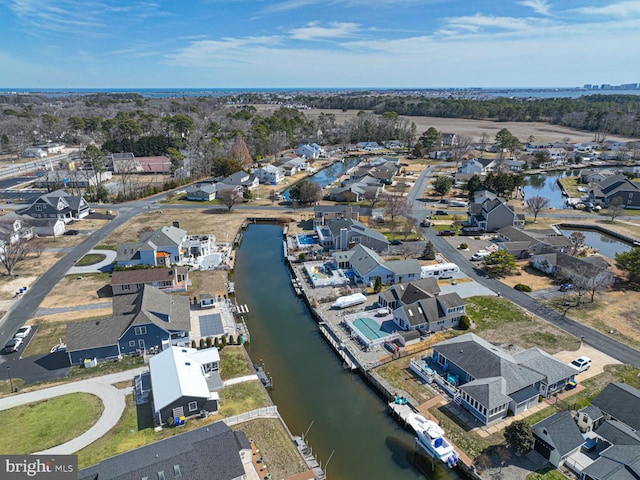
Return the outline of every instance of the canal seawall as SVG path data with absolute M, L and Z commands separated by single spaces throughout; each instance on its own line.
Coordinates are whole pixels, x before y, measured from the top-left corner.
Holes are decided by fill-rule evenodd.
M 599 225 L 588 224 L 566 223 L 562 223 L 558 224 L 553 225 L 560 229 L 590 230 L 596 231 L 603 234 L 610 236 L 628 244 L 634 246 L 640 246 L 640 240 L 624 235 L 612 230 L 603 227 Z

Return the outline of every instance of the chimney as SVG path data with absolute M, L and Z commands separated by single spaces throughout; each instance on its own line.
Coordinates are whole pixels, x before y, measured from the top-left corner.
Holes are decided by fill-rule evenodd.
M 173 220 L 172 225 L 176 228 L 180 228 L 180 224 L 179 220 Z
M 340 231 L 340 244 L 339 246 L 340 250 L 348 250 L 348 246 L 347 237 L 348 230 L 345 228 L 341 228 Z

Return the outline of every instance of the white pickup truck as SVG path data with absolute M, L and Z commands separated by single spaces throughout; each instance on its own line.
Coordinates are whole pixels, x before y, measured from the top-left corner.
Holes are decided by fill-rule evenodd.
M 479 261 L 483 259 L 487 256 L 491 254 L 492 253 L 486 250 L 478 250 L 478 251 L 474 253 L 471 257 L 472 262 L 473 261 Z

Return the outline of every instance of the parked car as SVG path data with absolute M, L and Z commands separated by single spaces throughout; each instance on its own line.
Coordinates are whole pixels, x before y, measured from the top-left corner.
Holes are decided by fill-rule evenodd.
M 443 210 L 436 210 L 435 215 L 447 215 L 447 212 Z
M 573 360 L 570 364 L 571 367 L 575 368 L 579 372 L 583 372 L 589 369 L 591 365 L 592 361 L 589 357 L 583 356 L 582 356 Z
M 491 254 L 489 253 L 492 253 L 486 250 L 479 250 L 472 255 L 471 258 L 472 261 L 479 261 L 483 259 L 487 256 Z
M 14 337 L 8 341 L 7 342 L 4 346 L 4 349 L 6 353 L 12 353 L 17 351 L 20 346 L 23 342 L 23 339 L 19 337 L 18 338 Z
M 570 283 L 565 283 L 560 286 L 559 290 L 563 292 L 572 290 L 576 287 L 572 284 Z
M 442 230 L 438 232 L 439 237 L 440 236 L 453 236 L 457 233 L 455 231 L 451 230 Z
M 71 229 L 73 230 L 68 230 L 64 232 L 64 235 L 69 235 L 71 236 L 80 234 L 78 230 Z
M 14 338 L 24 338 L 28 336 L 32 328 L 31 326 L 24 326 L 17 330 L 18 331 L 14 334 Z
M 391 240 L 390 245 L 401 245 L 404 243 L 400 240 L 397 239 L 392 241 Z

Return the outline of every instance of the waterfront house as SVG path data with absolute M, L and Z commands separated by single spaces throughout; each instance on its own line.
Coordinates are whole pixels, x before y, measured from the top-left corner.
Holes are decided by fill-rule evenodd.
M 210 412 L 218 412 L 219 396 L 216 391 L 223 387 L 223 383 L 220 377 L 220 356 L 217 348 L 207 348 L 198 350 L 194 348 L 182 347 L 170 347 L 160 353 L 150 358 L 149 365 L 149 370 L 153 400 L 154 419 L 158 425 L 162 425 L 172 418 L 189 417 L 201 415 L 203 411 Z
M 607 169 L 584 169 L 580 171 L 580 182 L 584 184 L 589 184 L 593 182 L 600 182 L 606 179 L 615 175 L 614 171 Z
M 373 285 L 379 276 L 383 284 L 388 285 L 410 281 L 420 280 L 421 268 L 419 263 L 416 259 L 392 261 L 385 261 L 373 250 L 361 244 L 357 244 L 348 251 L 336 252 L 333 253 L 334 262 L 339 269 L 350 269 L 353 273 L 357 282 L 363 283 L 367 285 Z
M 230 188 L 234 188 L 241 187 L 243 191 L 249 190 L 253 190 L 259 186 L 259 179 L 255 174 L 246 172 L 241 170 L 223 179 L 219 184 L 219 189 Z
M 339 187 L 332 188 L 326 196 L 325 194 L 325 199 L 338 202 L 358 202 L 364 199 L 377 198 L 384 189 L 384 186 L 379 179 L 367 175 L 354 181 L 349 181 Z
M 524 214 L 516 213 L 511 206 L 507 204 L 505 200 L 499 197 L 488 195 L 482 202 L 469 203 L 467 226 L 482 228 L 486 232 L 494 232 L 506 226 L 512 226 L 520 228 L 524 228 L 525 220 Z
M 609 265 L 603 258 L 598 256 L 584 257 L 575 257 L 559 251 L 553 251 L 539 254 L 533 256 L 531 266 L 546 273 L 560 278 L 569 279 L 574 283 L 589 290 L 591 286 L 608 285 L 612 285 L 615 281 L 615 276 L 613 272 L 609 270 Z
M 315 143 L 309 144 L 303 144 L 296 146 L 295 153 L 308 159 L 316 159 L 320 157 L 325 152 L 319 145 Z
M 626 383 L 610 383 L 591 401 L 591 405 L 597 407 L 603 414 L 606 419 L 612 419 L 623 423 L 636 432 L 640 432 L 640 401 L 640 391 Z
M 79 480 L 170 480 L 174 479 L 197 480 L 241 480 L 246 478 L 245 468 L 251 469 L 252 447 L 243 431 L 232 431 L 224 422 L 220 421 L 189 431 L 101 460 L 98 464 L 81 470 L 78 475 Z
M 579 451 L 585 441 L 570 412 L 559 412 L 537 423 L 532 426 L 532 432 L 534 440 L 534 450 L 541 454 L 545 458 L 554 466 L 558 468 L 563 465 L 569 456 Z
M 57 218 L 62 220 L 66 223 L 84 218 L 89 214 L 89 205 L 83 197 L 72 195 L 63 190 L 56 190 L 56 191 L 41 195 L 29 206 L 23 209 L 17 211 L 18 214 L 25 215 L 35 218 Z
M 589 198 L 591 202 L 608 207 L 611 202 L 614 198 L 620 198 L 624 207 L 632 209 L 640 209 L 640 185 L 630 180 L 622 174 L 618 174 L 607 178 L 596 184 L 592 185 L 589 191 Z
M 460 318 L 465 315 L 466 303 L 456 292 L 446 294 L 440 294 L 436 296 L 426 297 L 409 304 L 406 304 L 397 308 L 393 312 L 393 321 L 403 330 L 423 330 L 429 332 L 437 332 L 459 326 Z
M 405 282 L 394 285 L 378 293 L 378 303 L 381 307 L 385 307 L 394 310 L 402 306 L 414 303 L 425 298 L 432 298 L 440 294 L 441 291 L 435 278 L 431 277 L 409 282 Z
M 508 413 L 518 414 L 538 404 L 538 395 L 549 396 L 563 390 L 569 381 L 573 380 L 576 374 L 576 370 L 538 348 L 534 348 L 512 355 L 504 351 L 472 333 L 468 333 L 433 345 L 432 360 L 444 371 L 457 388 L 456 399 L 466 409 L 484 424 L 506 417 Z
M 181 267 L 162 267 L 138 269 L 118 270 L 114 271 L 112 275 L 111 282 L 112 292 L 113 296 L 122 295 L 141 292 L 143 285 L 149 285 L 154 287 L 167 293 L 174 292 L 182 292 L 187 290 L 188 282 L 188 267 L 185 266 Z
M 185 189 L 187 198 L 187 200 L 194 201 L 210 201 L 215 199 L 217 190 L 216 184 L 212 183 L 199 182 L 195 184 L 190 185 Z
M 484 172 L 485 165 L 477 158 L 473 158 L 464 162 L 458 167 L 457 172 L 459 174 L 474 174 L 481 175 L 486 172 Z
M 371 215 L 370 209 L 366 209 L 357 205 L 353 206 L 349 205 L 314 205 L 314 216 L 313 223 L 314 227 L 327 225 L 328 221 L 339 219 L 350 219 L 358 221 L 362 212 L 366 210 L 367 216 Z
M 185 260 L 185 256 L 189 254 L 190 243 L 187 237 L 187 232 L 175 226 L 165 226 L 153 232 L 143 232 L 140 236 L 140 242 L 131 242 L 118 244 L 116 260 L 118 266 L 122 266 L 129 267 L 137 265 L 160 266 L 181 265 Z
M 327 250 L 348 250 L 357 244 L 361 244 L 377 252 L 381 252 L 388 249 L 389 243 L 385 236 L 381 233 L 365 226 L 362 222 L 348 218 L 329 220 L 326 225 L 316 228 L 320 245 Z
M 383 149 L 383 147 L 376 142 L 372 141 L 362 141 L 364 142 L 360 142 L 355 145 L 356 149 L 360 150 L 371 151 L 378 151 Z
M 188 345 L 190 328 L 190 299 L 185 296 L 169 295 L 152 286 L 144 285 L 137 294 L 113 296 L 113 315 L 107 318 L 86 320 L 68 323 L 66 334 L 67 354 L 72 365 L 78 365 L 86 359 L 94 359 L 102 361 L 153 349 L 163 349 L 173 345 Z
M 254 172 L 257 176 L 261 184 L 277 185 L 283 181 L 285 176 L 285 172 L 283 168 L 279 167 L 269 164 L 268 164 L 254 170 Z

